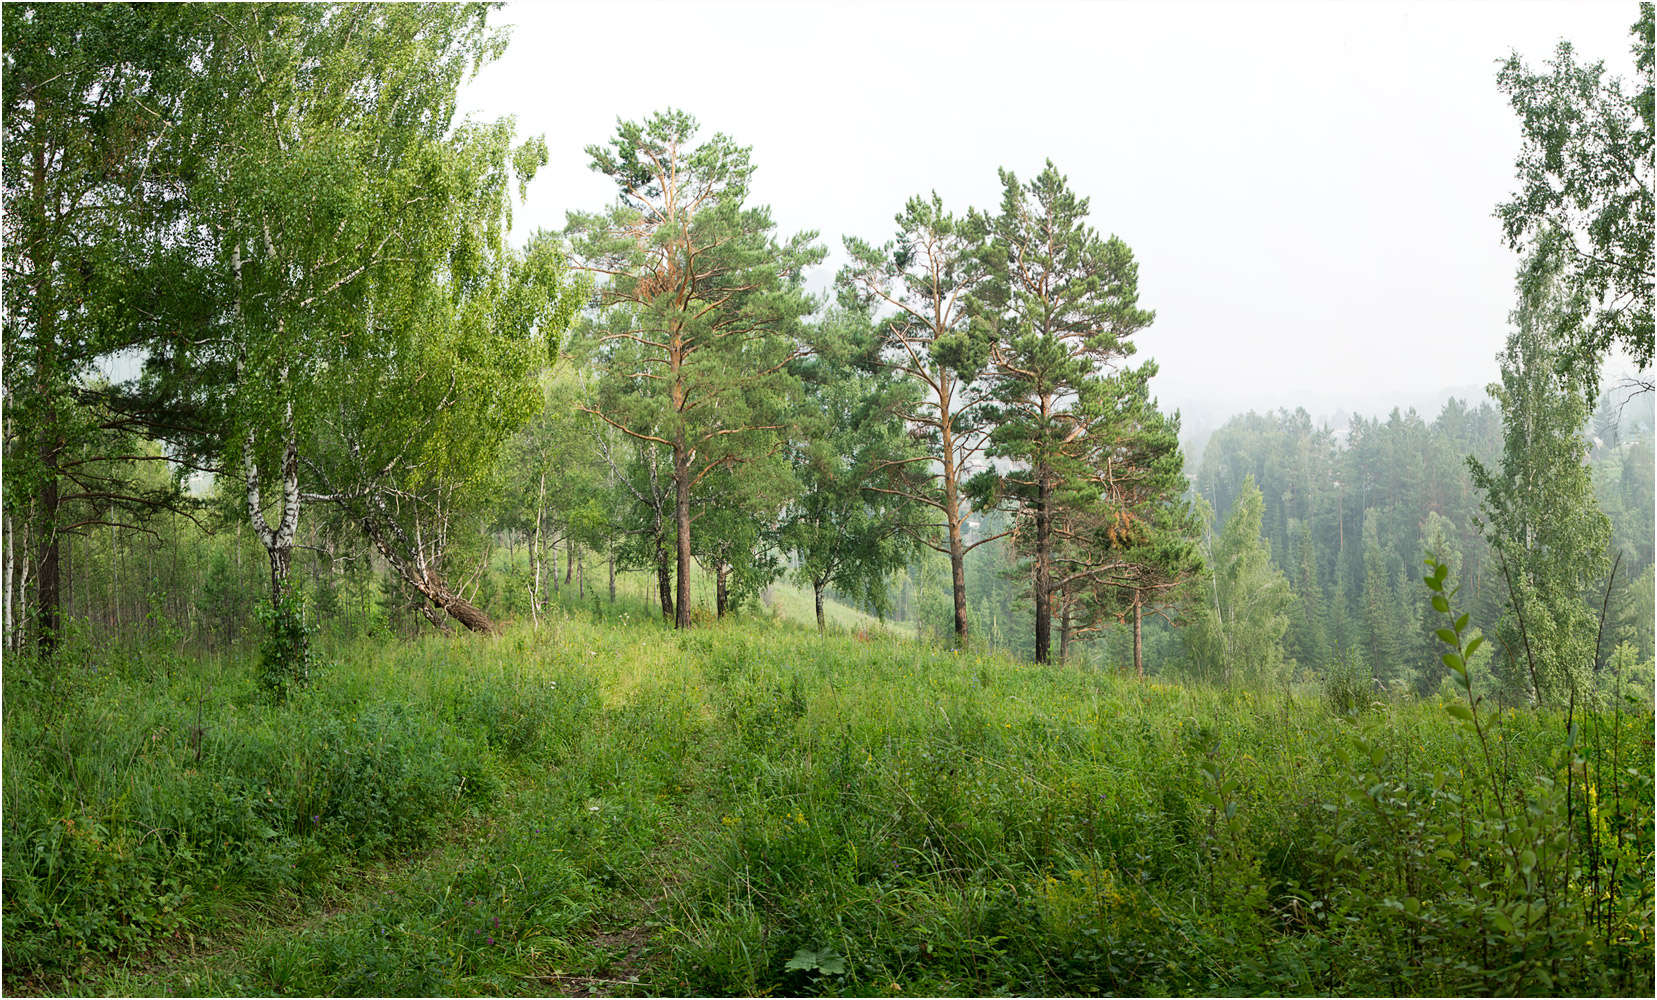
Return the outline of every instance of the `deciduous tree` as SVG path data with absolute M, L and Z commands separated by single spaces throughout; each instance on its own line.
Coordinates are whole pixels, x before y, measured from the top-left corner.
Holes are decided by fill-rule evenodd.
M 1534 280 L 1559 283 L 1554 329 L 1549 332 L 1559 345 L 1556 364 L 1570 368 L 1591 397 L 1596 393 L 1601 359 L 1613 348 L 1622 347 L 1642 371 L 1648 371 L 1653 357 L 1653 134 L 1653 3 L 1641 2 L 1639 18 L 1631 29 L 1638 78 L 1627 93 L 1623 79 L 1607 74 L 1601 62 L 1581 64 L 1571 43 L 1562 41 L 1544 71 L 1531 70 L 1514 52 L 1500 71 L 1499 84 L 1520 119 L 1524 140 L 1516 166 L 1519 190 L 1497 210 L 1510 246 L 1534 261 L 1553 261 Z
M 1562 703 L 1589 689 L 1585 681 L 1595 662 L 1593 620 L 1585 599 L 1605 573 L 1610 524 L 1595 502 L 1584 431 L 1589 414 L 1586 373 L 1574 367 L 1560 368 L 1556 333 L 1571 320 L 1563 283 L 1539 280 L 1549 265 L 1533 261 L 1520 287 L 1521 299 L 1501 362 L 1501 382 L 1488 387 L 1503 411 L 1503 447 L 1499 465 L 1492 469 L 1473 457 L 1467 461 L 1475 485 L 1482 495 L 1479 526 L 1498 559 L 1508 595 L 1507 609 L 1496 631 L 1508 665 L 1507 683 L 1541 703 Z

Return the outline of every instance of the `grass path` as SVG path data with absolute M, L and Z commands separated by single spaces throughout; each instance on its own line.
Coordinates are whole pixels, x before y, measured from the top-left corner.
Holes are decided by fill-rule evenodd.
M 360 871 L 340 871 L 338 883 L 273 903 L 265 913 L 245 911 L 245 926 L 212 941 L 183 936 L 171 946 L 123 961 L 90 963 L 79 974 L 54 983 L 35 983 L 20 992 L 37 994 L 155 996 L 309 994 L 315 990 L 302 953 L 325 949 L 293 946 L 358 938 L 362 926 L 413 905 L 416 926 L 423 901 L 429 917 L 444 891 L 451 893 L 469 872 L 499 856 L 501 843 L 522 822 L 532 789 L 525 784 L 504 796 L 496 808 L 508 816 L 503 820 L 469 818 L 449 830 L 439 845 L 414 857 L 375 864 Z M 646 976 L 657 909 L 675 878 L 666 866 L 673 852 L 660 849 L 633 879 L 622 881 L 590 914 L 557 940 L 519 948 L 450 981 L 448 987 L 458 994 L 593 996 L 631 993 Z M 409 931 L 430 941 L 452 926 L 454 914 Z
M 61 981 L 33 984 L 23 992 L 65 995 L 258 995 L 262 994 L 625 995 L 649 979 L 661 904 L 685 874 L 687 832 L 714 808 L 703 777 L 708 753 L 717 753 L 722 739 L 706 723 L 705 691 L 693 686 L 672 693 L 623 671 L 600 685 L 603 707 L 570 744 L 512 761 L 493 800 L 447 828 L 433 847 L 412 856 L 337 870 L 329 882 L 256 908 L 225 915 L 224 926 L 237 928 L 213 941 L 182 937 L 167 947 L 123 960 L 91 963 Z M 667 751 L 621 759 L 610 748 L 636 744 L 642 733 L 667 728 L 687 734 Z

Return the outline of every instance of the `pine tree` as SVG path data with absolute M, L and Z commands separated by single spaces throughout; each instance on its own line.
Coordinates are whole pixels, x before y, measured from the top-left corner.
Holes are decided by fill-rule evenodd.
M 693 146 L 700 125 L 690 114 L 670 109 L 638 122 L 621 122 L 608 147 L 588 146 L 593 168 L 616 184 L 618 201 L 604 213 L 571 213 L 569 227 L 578 260 L 603 279 L 597 295 L 602 317 L 590 328 L 604 376 L 588 412 L 635 440 L 658 445 L 670 455 L 677 588 L 675 622 L 680 629 L 690 625 L 689 588 L 694 552 L 692 502 L 712 474 L 776 455 L 783 446 L 788 411 L 799 390 L 789 366 L 806 352 L 800 323 L 813 306 L 802 285 L 802 270 L 824 256 L 809 232 L 779 243 L 768 208 L 746 205 L 754 168 L 750 151 L 721 134 Z
M 986 417 L 994 426 L 988 455 L 1012 460 L 1011 468 L 975 483 L 974 494 L 1009 504 L 1016 514 L 1020 547 L 1029 556 L 1034 607 L 1034 659 L 1043 663 L 1049 659 L 1055 574 L 1055 526 L 1064 493 L 1079 493 L 1089 505 L 1097 497 L 1097 471 L 1087 460 L 1104 455 L 1125 436 L 1145 430 L 1112 425 L 1132 409 L 1112 394 L 1141 387 L 1131 380 L 1113 384 L 1107 375 L 1133 353 L 1130 335 L 1150 324 L 1155 314 L 1138 306 L 1137 265 L 1127 245 L 1118 238 L 1101 238 L 1087 223 L 1089 199 L 1077 197 L 1050 160 L 1034 180 L 1022 185 L 1011 171 L 1000 171 L 1004 195 L 999 215 L 983 220 L 991 236 L 991 279 L 974 297 L 975 321 L 990 328 L 992 396 Z
M 970 550 L 1002 536 L 997 533 L 966 542 L 962 531 L 971 507 L 964 485 L 984 453 L 990 429 L 980 413 L 987 399 L 983 376 L 991 345 L 980 327 L 972 322 L 968 303 L 990 275 L 984 261 L 984 226 L 971 215 L 961 220 L 945 210 L 936 193 L 930 198 L 912 197 L 895 219 L 898 229 L 895 239 L 879 248 L 851 236 L 843 241 L 850 261 L 836 280 L 849 303 L 867 311 L 888 310 L 879 323 L 871 359 L 914 384 L 917 390 L 903 415 L 926 452 L 890 467 L 903 475 L 890 488 L 908 501 L 936 512 L 937 521 L 908 527 L 914 540 L 948 557 L 955 644 L 965 647 L 969 630 L 965 558 Z

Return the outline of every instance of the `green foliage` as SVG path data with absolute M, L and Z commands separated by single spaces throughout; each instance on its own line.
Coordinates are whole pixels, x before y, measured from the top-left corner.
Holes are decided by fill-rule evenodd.
M 265 633 L 259 652 L 259 682 L 261 687 L 277 701 L 284 701 L 293 691 L 309 686 L 313 667 L 312 628 L 306 620 L 304 603 L 297 595 L 290 593 L 274 605 L 260 605 L 256 613 Z
M 992 278 L 987 256 L 985 220 L 974 212 L 957 219 L 934 191 L 931 198 L 911 197 L 896 217 L 895 239 L 878 247 L 851 236 L 843 240 L 849 262 L 836 278 L 843 306 L 880 317 L 863 359 L 913 383 L 914 391 L 900 413 L 929 461 L 909 460 L 896 468 L 902 479 L 890 488 L 908 501 L 937 513 L 920 522 L 914 533 L 918 541 L 949 557 L 954 642 L 965 645 L 969 620 L 964 580 L 966 552 L 989 539 L 965 542 L 962 527 L 971 508 L 967 479 L 974 461 L 983 453 L 991 427 L 981 411 L 989 396 L 985 371 L 995 342 L 991 326 L 973 320 L 974 298 Z
M 99 371 L 99 359 L 149 347 L 174 335 L 170 321 L 200 288 L 199 267 L 157 237 L 178 224 L 186 154 L 172 127 L 192 88 L 189 43 L 202 18 L 187 9 L 125 4 L 89 7 L 19 4 L 4 9 L 4 256 L 3 293 L 7 306 L 0 347 L 7 418 L 4 444 L 6 545 L 38 566 L 33 617 L 16 622 L 49 647 L 63 627 L 65 572 L 59 557 L 65 540 L 92 527 L 195 506 L 181 488 L 183 475 L 156 475 L 159 452 L 146 438 L 160 425 L 191 423 L 194 417 L 131 384 L 114 385 Z
M 917 510 L 892 489 L 904 479 L 901 469 L 917 457 L 899 414 L 911 402 L 912 386 L 880 368 L 862 372 L 850 359 L 871 335 L 867 316 L 855 311 L 837 311 L 826 316 L 815 332 L 814 357 L 800 366 L 805 392 L 797 436 L 790 447 L 790 459 L 800 491 L 786 508 L 778 536 L 782 548 L 799 560 L 795 575 L 818 596 L 831 588 L 881 615 L 889 610 L 890 575 L 902 570 L 916 548 L 912 533 Z
M 990 346 L 989 400 L 981 418 L 992 427 L 986 455 L 1010 461 L 975 476 L 968 487 L 979 509 L 1004 506 L 1014 513 L 1014 537 L 1030 560 L 1029 577 L 1035 613 L 1035 659 L 1048 660 L 1054 597 L 1069 606 L 1081 628 L 1092 629 L 1126 602 L 1139 614 L 1145 602 L 1171 604 L 1164 594 L 1198 569 L 1194 541 L 1179 530 L 1194 528 L 1176 507 L 1186 485 L 1178 444 L 1178 422 L 1160 414 L 1147 389 L 1155 363 L 1127 369 L 1134 333 L 1151 324 L 1155 314 L 1138 306 L 1138 269 L 1131 250 L 1119 238 L 1102 239 L 1088 224 L 1089 199 L 1077 197 L 1050 161 L 1034 179 L 1022 185 L 1011 171 L 1001 170 L 1003 197 L 1000 213 L 979 223 L 988 234 L 989 281 L 972 292 L 973 320 Z
M 1283 574 L 1272 564 L 1268 545 L 1261 536 L 1262 494 L 1248 476 L 1220 535 L 1211 542 L 1209 594 L 1186 640 L 1187 668 L 1197 677 L 1224 684 L 1237 683 L 1254 687 L 1278 687 L 1288 681 L 1292 665 L 1284 656 L 1283 642 L 1294 597 Z
M 814 307 L 803 286 L 803 269 L 824 257 L 810 231 L 779 242 L 769 208 L 746 205 L 754 169 L 750 150 L 719 133 L 693 146 L 701 126 L 686 112 L 668 109 L 639 122 L 620 122 L 609 146 L 588 146 L 593 168 L 614 182 L 617 198 L 606 212 L 571 214 L 567 231 L 581 264 L 604 278 L 596 293 L 598 312 L 583 328 L 599 376 L 593 395 L 582 407 L 616 431 L 670 453 L 678 595 L 674 620 L 680 628 L 690 625 L 689 574 L 694 553 L 691 505 L 716 501 L 710 477 L 720 470 L 729 482 L 722 496 L 762 499 L 772 516 L 789 497 L 737 484 L 752 471 L 758 482 L 775 482 L 780 470 L 771 466 L 800 387 L 790 365 L 804 354 L 802 320 Z M 657 549 L 667 541 L 660 495 L 651 514 Z M 748 565 L 754 552 L 714 553 L 715 563 Z M 719 507 L 731 528 L 747 520 L 728 503 Z M 737 536 L 713 531 L 716 549 L 734 545 Z
M 1617 346 L 1625 349 L 1637 367 L 1648 370 L 1653 358 L 1652 263 L 1653 209 L 1653 3 L 1644 0 L 1630 31 L 1638 76 L 1632 93 L 1624 93 L 1625 80 L 1605 73 L 1603 62 L 1580 64 L 1571 43 L 1561 40 L 1545 72 L 1531 71 L 1515 52 L 1502 66 L 1498 83 L 1519 118 L 1524 141 L 1515 164 L 1520 190 L 1496 209 L 1511 248 L 1557 262 L 1564 290 L 1558 326 L 1547 332 L 1557 350 L 1555 365 L 1596 392 L 1601 359 Z
M 1465 723 L 1431 702 L 1382 701 L 1355 723 L 1331 725 L 1326 709 L 1276 695 L 1146 683 L 1066 668 L 748 623 L 685 634 L 553 611 L 540 627 L 477 640 L 357 646 L 280 707 L 258 698 L 253 680 L 207 663 L 170 678 L 51 673 L 8 661 L 5 698 L 6 968 L 79 993 L 481 993 L 593 984 L 652 993 L 1183 993 L 1458 994 L 1546 988 L 1539 972 L 1607 994 L 1650 991 L 1651 789 L 1648 712 L 1576 712 L 1574 740 L 1560 715 L 1474 707 L 1491 745 L 1488 758 Z M 1540 826 L 1562 816 L 1577 830 L 1569 888 Z M 1597 900 L 1595 940 L 1573 958 L 1562 947 L 1581 942 L 1575 899 Z M 174 930 L 234 946 L 145 954 Z
M 1470 454 L 1487 463 L 1501 453 L 1501 422 L 1496 408 L 1488 403 L 1474 407 L 1452 398 L 1430 422 L 1413 411 L 1396 410 L 1384 419 L 1353 417 L 1343 431 L 1316 424 L 1305 410 L 1235 417 L 1211 437 L 1193 483 L 1223 523 L 1246 476 L 1252 475 L 1263 496 L 1262 533 L 1290 579 L 1298 601 L 1290 612 L 1289 651 L 1303 672 L 1315 675 L 1336 664 L 1359 671 L 1368 687 L 1409 673 L 1428 689 L 1437 684 L 1437 659 L 1415 624 L 1426 610 L 1412 586 L 1399 587 L 1420 555 L 1425 519 L 1437 513 L 1448 549 L 1462 554 L 1462 573 L 1479 614 L 1494 621 L 1505 585 L 1485 542 L 1472 523 L 1478 500 L 1465 459 Z M 1395 646 L 1400 659 L 1374 675 L 1372 647 Z M 1386 607 L 1366 609 L 1366 577 L 1373 566 L 1374 584 L 1367 589 Z M 1373 519 L 1378 553 L 1365 549 L 1365 522 Z M 1408 625 L 1397 609 L 1400 603 L 1410 608 Z
M 1489 388 L 1502 407 L 1504 437 L 1501 465 L 1493 471 L 1475 458 L 1468 459 L 1473 482 L 1483 495 L 1480 525 L 1500 565 L 1507 588 L 1508 609 L 1496 631 L 1507 658 L 1506 680 L 1511 689 L 1542 703 L 1563 704 L 1588 691 L 1587 677 L 1599 658 L 1592 641 L 1596 629 L 1585 598 L 1604 577 L 1610 524 L 1596 504 L 1583 433 L 1589 414 L 1583 377 L 1556 369 L 1557 352 L 1550 337 L 1562 321 L 1557 283 L 1546 282 L 1521 286 L 1522 299 L 1502 362 L 1502 382 Z
M 1619 942 L 1649 939 L 1650 886 L 1625 880 L 1631 858 L 1650 847 L 1650 781 L 1619 769 L 1618 746 L 1604 747 L 1606 729 L 1620 742 L 1620 716 L 1571 711 L 1550 721 L 1563 729 L 1541 774 L 1514 775 L 1496 762 L 1512 743 L 1511 716 L 1492 712 L 1476 692 L 1468 665 L 1485 641 L 1454 608 L 1448 565 L 1430 558 L 1425 583 L 1444 626 L 1436 632 L 1458 696 L 1442 706 L 1457 726 L 1456 761 L 1436 761 L 1415 785 L 1380 779 L 1362 797 L 1394 830 L 1398 841 L 1416 846 L 1399 860 L 1406 889 L 1421 871 L 1440 867 L 1455 875 L 1439 898 L 1389 897 L 1383 903 L 1399 912 L 1403 933 L 1433 952 L 1448 947 L 1481 954 L 1492 989 L 1502 993 L 1550 992 L 1562 988 L 1616 993 L 1633 985 L 1624 977 L 1648 975 L 1648 969 L 1631 967 Z M 1385 752 L 1372 755 L 1373 773 L 1358 763 L 1355 776 L 1360 784 L 1381 774 Z M 1455 807 L 1436 812 L 1425 807 L 1432 797 Z
M 5 677 L 4 916 L 7 977 L 71 971 L 88 959 L 144 955 L 157 945 L 229 933 L 242 906 L 303 905 L 358 876 L 364 862 L 424 850 L 443 827 L 498 795 L 498 757 L 543 731 L 521 720 L 569 726 L 564 710 L 582 711 L 580 680 L 564 680 L 572 698 L 546 706 L 545 683 L 532 690 L 502 670 L 458 680 L 424 666 L 355 656 L 277 704 L 264 697 L 251 671 L 225 670 L 232 663 L 188 661 L 166 673 L 144 670 L 124 654 L 75 653 L 71 646 L 61 664 L 8 658 Z

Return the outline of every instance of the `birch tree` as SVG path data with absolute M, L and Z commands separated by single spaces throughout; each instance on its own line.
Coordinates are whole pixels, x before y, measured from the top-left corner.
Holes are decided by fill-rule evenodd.
M 1496 556 L 1508 594 L 1507 606 L 1495 632 L 1506 663 L 1508 685 L 1542 704 L 1562 704 L 1590 689 L 1589 678 L 1596 661 L 1593 618 L 1585 599 L 1606 571 L 1610 524 L 1595 500 L 1584 431 L 1589 414 L 1587 373 L 1576 367 L 1560 368 L 1557 332 L 1573 321 L 1559 271 L 1561 260 L 1532 260 L 1520 285 L 1521 299 L 1501 362 L 1501 381 L 1488 387 L 1502 408 L 1503 446 L 1500 462 L 1493 468 L 1470 457 L 1467 464 L 1482 501 L 1476 522 Z
M 204 70 L 218 83 L 218 99 L 196 110 L 225 135 L 208 159 L 196 195 L 205 230 L 210 233 L 231 305 L 218 347 L 235 372 L 224 464 L 243 480 L 246 516 L 269 557 L 271 600 L 279 604 L 285 593 L 301 508 L 301 448 L 320 428 L 319 387 L 333 375 L 334 346 L 372 340 L 389 327 L 371 314 L 375 289 L 401 285 L 412 293 L 435 279 L 455 190 L 446 186 L 444 143 L 451 126 L 457 88 L 467 74 L 500 51 L 505 38 L 487 27 L 485 5 L 250 5 L 213 8 L 214 41 Z
M 906 529 L 914 512 L 899 493 L 886 488 L 902 479 L 903 461 L 914 454 L 914 441 L 905 432 L 903 415 L 910 410 L 914 384 L 879 368 L 864 372 L 851 360 L 866 333 L 872 333 L 865 316 L 848 312 L 833 312 L 822 322 L 817 354 L 803 372 L 807 388 L 806 405 L 790 455 L 802 491 L 786 510 L 780 536 L 782 546 L 797 559 L 796 577 L 812 589 L 818 630 L 825 631 L 824 595 L 830 586 L 882 611 L 887 607 L 889 578 L 905 567 L 915 547 Z
M 178 124 L 183 108 L 194 92 L 189 60 L 200 51 L 200 10 L 156 5 L 16 4 L 4 6 L 3 155 L 5 245 L 3 362 L 0 367 L 6 409 L 4 507 L 7 639 L 19 650 L 26 614 L 42 651 L 51 652 L 60 629 L 63 540 L 97 526 L 139 522 L 161 510 L 189 510 L 176 479 L 164 488 L 132 472 L 171 461 L 143 444 L 156 425 L 176 416 L 120 399 L 133 388 L 98 376 L 98 361 L 141 344 L 167 327 L 156 320 L 162 301 L 173 307 L 199 294 L 201 270 L 161 234 L 176 230 L 188 142 Z M 33 592 L 32 614 L 19 607 Z

